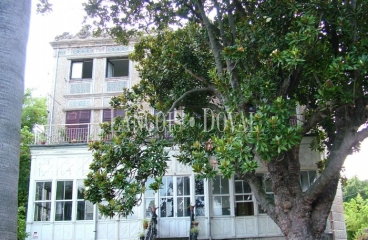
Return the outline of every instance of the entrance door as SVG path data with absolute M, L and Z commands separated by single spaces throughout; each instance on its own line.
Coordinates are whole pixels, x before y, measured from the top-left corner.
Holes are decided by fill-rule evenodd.
M 158 225 L 159 229 L 158 233 L 159 237 L 189 237 L 190 217 L 190 206 L 191 180 L 189 176 L 164 176 L 163 179 L 163 184 L 159 192 L 159 207 L 157 211 L 159 219 L 159 223 Z

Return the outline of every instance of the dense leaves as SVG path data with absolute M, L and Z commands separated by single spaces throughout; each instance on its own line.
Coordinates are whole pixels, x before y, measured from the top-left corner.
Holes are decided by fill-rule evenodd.
M 359 193 L 358 194 L 355 198 L 350 199 L 350 201 L 344 203 L 345 219 L 346 223 L 346 227 L 348 235 L 348 239 L 358 239 L 357 237 L 363 233 L 364 233 L 366 228 L 368 229 L 368 199 L 363 199 Z
M 361 125 L 366 123 L 368 53 L 366 1 L 283 1 L 275 0 L 253 1 L 144 1 L 99 1 L 89 0 L 85 6 L 88 16 L 95 20 L 96 33 L 108 32 L 124 45 L 133 37 L 139 38 L 131 59 L 137 62 L 141 83 L 112 101 L 112 107 L 129 109 L 131 116 L 139 112 L 140 106 L 149 103 L 151 107 L 164 112 L 182 109 L 186 115 L 173 130 L 173 144 L 179 145 L 180 151 L 177 157 L 182 163 L 189 164 L 199 176 L 210 178 L 220 173 L 229 178 L 234 173 L 249 183 L 259 204 L 277 224 L 288 239 L 320 239 L 323 232 L 338 182 L 340 170 L 346 156 L 359 147 L 361 141 L 368 136 L 368 129 L 357 130 Z M 135 196 L 144 192 L 144 182 L 148 176 L 157 177 L 156 185 L 165 171 L 164 143 L 147 141 L 153 134 L 140 130 L 133 133 L 120 132 L 109 142 L 94 143 L 95 159 L 86 183 L 90 188 L 87 192 L 87 197 L 95 202 L 108 201 L 106 215 L 115 211 L 126 215 L 137 201 Z M 319 177 L 305 193 L 301 191 L 299 176 L 300 167 L 299 150 L 302 137 L 308 134 L 316 135 L 311 148 L 328 153 Z M 270 202 L 255 175 L 255 169 L 262 163 L 269 171 L 275 200 Z M 121 122 L 114 122 L 111 129 L 121 126 Z M 140 165 L 149 167 L 138 174 Z M 136 181 L 125 180 L 134 175 Z M 153 157 L 158 160 L 152 166 Z

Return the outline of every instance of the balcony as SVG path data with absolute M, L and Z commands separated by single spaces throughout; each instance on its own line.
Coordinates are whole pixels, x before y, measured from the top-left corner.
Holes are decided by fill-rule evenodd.
M 100 136 L 101 129 L 98 122 L 93 124 L 89 123 L 87 124 L 67 124 L 45 125 L 40 125 L 35 128 L 35 132 L 34 145 L 42 145 L 46 144 L 51 145 L 59 144 L 76 143 L 86 143 L 90 141 L 99 140 Z

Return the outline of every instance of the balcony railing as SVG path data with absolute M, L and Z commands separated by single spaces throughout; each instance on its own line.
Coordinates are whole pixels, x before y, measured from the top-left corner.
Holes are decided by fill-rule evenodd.
M 35 145 L 44 144 L 53 144 L 76 143 L 85 143 L 90 141 L 99 140 L 100 138 L 101 129 L 98 123 L 94 124 L 68 124 L 52 125 L 48 125 L 38 126 L 35 131 L 35 136 L 34 143 Z

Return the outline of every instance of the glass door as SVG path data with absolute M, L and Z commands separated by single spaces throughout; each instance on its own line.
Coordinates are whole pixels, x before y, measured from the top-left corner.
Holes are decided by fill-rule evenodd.
M 190 176 L 164 176 L 163 179 L 163 184 L 159 192 L 159 204 L 157 212 L 159 219 L 159 223 L 158 225 L 159 229 L 158 233 L 159 237 L 163 238 L 180 237 L 189 237 L 190 218 L 191 180 Z

